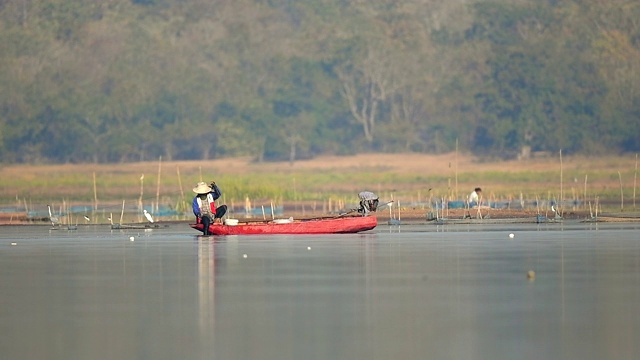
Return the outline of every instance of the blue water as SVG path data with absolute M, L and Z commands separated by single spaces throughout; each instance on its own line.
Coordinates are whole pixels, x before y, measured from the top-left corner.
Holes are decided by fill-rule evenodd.
M 423 225 L 379 226 L 374 231 L 354 235 L 198 237 L 186 224 L 173 224 L 158 229 L 118 231 L 101 226 L 80 226 L 77 231 L 51 230 L 46 226 L 0 226 L 0 356 L 4 359 L 465 359 L 640 359 L 640 224 L 537 224 L 533 225 Z M 529 271 L 536 272 L 533 280 L 527 277 Z

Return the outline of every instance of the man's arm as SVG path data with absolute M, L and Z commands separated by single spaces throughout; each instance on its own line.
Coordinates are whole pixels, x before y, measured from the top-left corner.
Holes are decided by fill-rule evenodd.
M 197 197 L 194 197 L 192 205 L 194 215 L 198 217 L 200 217 L 200 208 L 197 199 Z
M 211 194 L 212 194 L 214 200 L 216 200 L 222 195 L 221 191 L 215 182 L 212 182 L 211 185 L 212 190 Z

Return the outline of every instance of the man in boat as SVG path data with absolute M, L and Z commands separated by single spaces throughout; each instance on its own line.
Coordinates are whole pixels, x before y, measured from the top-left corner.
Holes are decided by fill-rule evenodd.
M 221 222 L 221 219 L 227 211 L 227 206 L 223 205 L 216 207 L 215 202 L 221 195 L 221 191 L 214 181 L 209 185 L 204 182 L 200 182 L 192 189 L 197 195 L 194 197 L 192 206 L 194 215 L 196 216 L 196 222 L 204 225 L 203 231 L 204 235 L 209 235 L 209 225 L 212 223 Z
M 360 201 L 360 206 L 358 212 L 364 215 L 368 215 L 369 212 L 375 212 L 378 206 L 379 200 L 377 195 L 369 191 L 363 191 L 358 194 Z

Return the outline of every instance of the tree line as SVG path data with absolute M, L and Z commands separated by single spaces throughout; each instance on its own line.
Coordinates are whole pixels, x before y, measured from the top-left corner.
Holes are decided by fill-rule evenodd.
M 4 163 L 126 162 L 156 159 L 208 159 L 227 156 L 251 155 L 258 161 L 303 159 L 323 154 L 347 154 L 372 151 L 441 153 L 458 149 L 486 156 L 509 158 L 539 152 L 605 154 L 640 151 L 640 2 L 629 0 L 457 0 L 380 0 L 358 1 L 330 0 L 115 0 L 100 2 L 89 0 L 7 0 L 0 2 L 0 157 Z

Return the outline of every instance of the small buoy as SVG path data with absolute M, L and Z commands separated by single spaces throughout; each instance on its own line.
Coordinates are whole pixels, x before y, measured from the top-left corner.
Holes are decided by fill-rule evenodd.
M 247 254 L 243 254 L 243 258 L 247 258 L 248 257 Z
M 18 244 L 16 242 L 12 242 L 11 244 L 12 246 L 16 246 Z
M 512 233 L 510 233 L 509 236 L 509 238 L 514 238 L 515 235 Z
M 128 239 L 131 241 L 134 241 L 135 238 L 132 236 Z
M 535 275 L 535 271 L 531 270 L 529 270 L 527 274 L 527 278 L 532 280 L 535 279 L 536 273 Z

